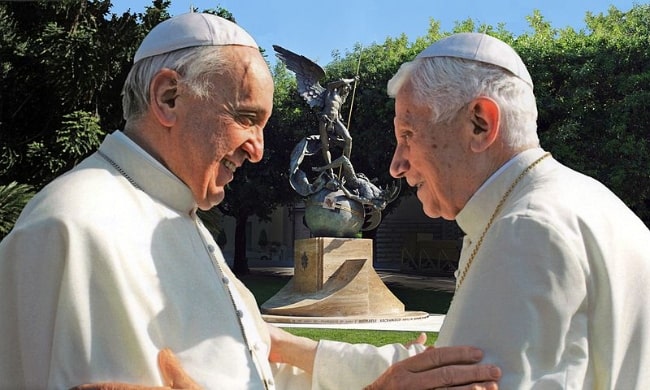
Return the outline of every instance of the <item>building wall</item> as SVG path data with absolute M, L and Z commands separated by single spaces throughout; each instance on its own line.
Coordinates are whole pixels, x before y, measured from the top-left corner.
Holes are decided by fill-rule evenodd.
M 426 216 L 418 199 L 414 196 L 403 197 L 398 207 L 390 214 L 384 218 L 377 231 L 375 242 L 375 268 L 398 268 L 404 271 L 419 273 L 440 274 L 449 275 L 455 270 L 461 247 L 463 234 L 454 221 L 448 221 L 441 218 L 433 219 Z
M 462 233 L 455 222 L 441 219 L 431 219 L 424 214 L 419 200 L 415 196 L 403 197 L 398 207 L 391 213 L 385 216 L 378 229 L 374 244 L 374 263 L 377 268 L 401 268 L 408 271 L 436 273 L 438 270 L 428 270 L 420 266 L 423 259 L 437 256 L 432 250 L 453 262 L 457 260 L 457 253 L 451 249 L 435 249 L 442 245 L 448 247 L 453 244 L 458 252 Z M 292 207 L 280 207 L 272 213 L 271 222 L 260 222 L 255 216 L 249 219 L 247 229 L 247 256 L 250 262 L 272 265 L 292 266 L 294 242 L 298 239 L 310 238 L 310 232 L 303 222 L 304 212 L 304 204 L 297 204 Z M 224 217 L 223 225 L 226 232 L 227 242 L 223 250 L 227 260 L 232 261 L 234 250 L 234 239 L 235 223 L 233 217 Z M 264 248 L 259 245 L 261 231 L 265 231 L 270 245 Z
M 289 216 L 289 208 L 282 207 L 273 211 L 271 215 L 271 222 L 260 221 L 256 216 L 250 217 L 247 223 L 246 236 L 247 257 L 249 261 L 254 262 L 258 261 L 281 262 L 287 262 L 291 261 L 291 252 L 293 245 L 291 222 Z M 228 216 L 224 216 L 222 225 L 225 231 L 227 239 L 227 244 L 221 249 L 227 261 L 231 264 L 234 257 L 235 218 Z M 259 246 L 262 230 L 266 234 L 268 245 L 264 247 Z

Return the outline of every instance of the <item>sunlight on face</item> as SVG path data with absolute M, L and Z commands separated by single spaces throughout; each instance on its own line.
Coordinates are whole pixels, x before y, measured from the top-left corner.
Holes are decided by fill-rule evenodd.
M 441 217 L 452 220 L 460 210 L 453 196 L 456 181 L 463 177 L 459 171 L 457 162 L 462 156 L 461 144 L 452 126 L 443 124 L 431 124 L 432 112 L 429 107 L 420 103 L 413 95 L 413 87 L 411 82 L 406 82 L 396 96 L 394 126 L 397 143 L 390 169 L 391 175 L 396 178 L 405 178 L 408 184 L 416 189 L 418 198 L 422 203 L 425 214 L 432 218 Z
M 263 154 L 263 129 L 271 114 L 273 95 L 273 83 L 268 67 L 257 49 L 245 47 L 231 47 L 228 53 L 233 64 L 231 71 L 223 75 L 212 75 L 214 90 L 212 98 L 201 99 L 189 93 L 179 98 L 179 124 L 180 130 L 177 142 L 181 163 L 177 165 L 175 172 L 191 189 L 200 209 L 208 210 L 223 200 L 226 185 L 233 179 L 235 170 L 247 160 L 259 163 Z

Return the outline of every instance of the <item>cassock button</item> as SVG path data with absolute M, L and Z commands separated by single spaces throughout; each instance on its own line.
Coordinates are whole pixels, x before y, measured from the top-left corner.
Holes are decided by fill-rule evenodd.
M 266 381 L 269 386 L 274 386 L 274 381 L 271 379 L 267 379 Z
M 208 245 L 208 248 L 209 252 L 213 252 L 215 251 L 215 247 L 212 245 Z
M 242 310 L 237 310 L 236 313 L 239 318 L 242 318 L 244 313 L 243 312 Z
M 228 285 L 229 283 L 229 279 L 227 277 L 223 277 L 222 279 L 222 283 L 225 285 Z

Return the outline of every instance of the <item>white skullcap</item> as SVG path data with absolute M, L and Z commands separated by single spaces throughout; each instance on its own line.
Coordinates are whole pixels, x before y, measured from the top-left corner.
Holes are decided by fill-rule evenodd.
M 533 84 L 532 79 L 526 67 L 521 59 L 514 49 L 504 42 L 498 39 L 482 33 L 458 33 L 442 39 L 434 43 L 420 53 L 416 58 L 443 57 L 452 57 L 482 62 L 500 67 L 507 70 L 525 82 L 533 89 Z
M 259 48 L 254 39 L 243 29 L 236 24 L 218 16 L 204 13 L 185 13 L 166 20 L 155 26 L 143 40 L 134 57 L 134 63 L 144 58 L 166 53 L 180 49 L 199 46 L 214 46 L 237 45 Z

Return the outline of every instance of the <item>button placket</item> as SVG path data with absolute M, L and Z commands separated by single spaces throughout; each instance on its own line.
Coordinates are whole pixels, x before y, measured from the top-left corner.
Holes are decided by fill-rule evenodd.
M 254 347 L 259 343 L 258 338 L 253 333 L 250 338 L 244 323 L 248 322 L 250 327 L 255 327 L 251 323 L 253 319 L 244 317 L 244 312 L 240 307 L 243 303 L 242 299 L 230 284 L 230 281 L 223 271 L 222 266 L 216 255 L 217 249 L 215 245 L 204 235 L 201 229 L 201 222 L 198 216 L 194 216 L 200 235 L 210 256 L 211 261 L 215 270 L 218 274 L 229 297 L 237 318 L 244 341 L 247 346 L 256 365 L 262 381 L 267 389 L 274 389 L 274 384 L 270 368 L 266 362 L 266 356 L 259 356 L 259 347 Z

